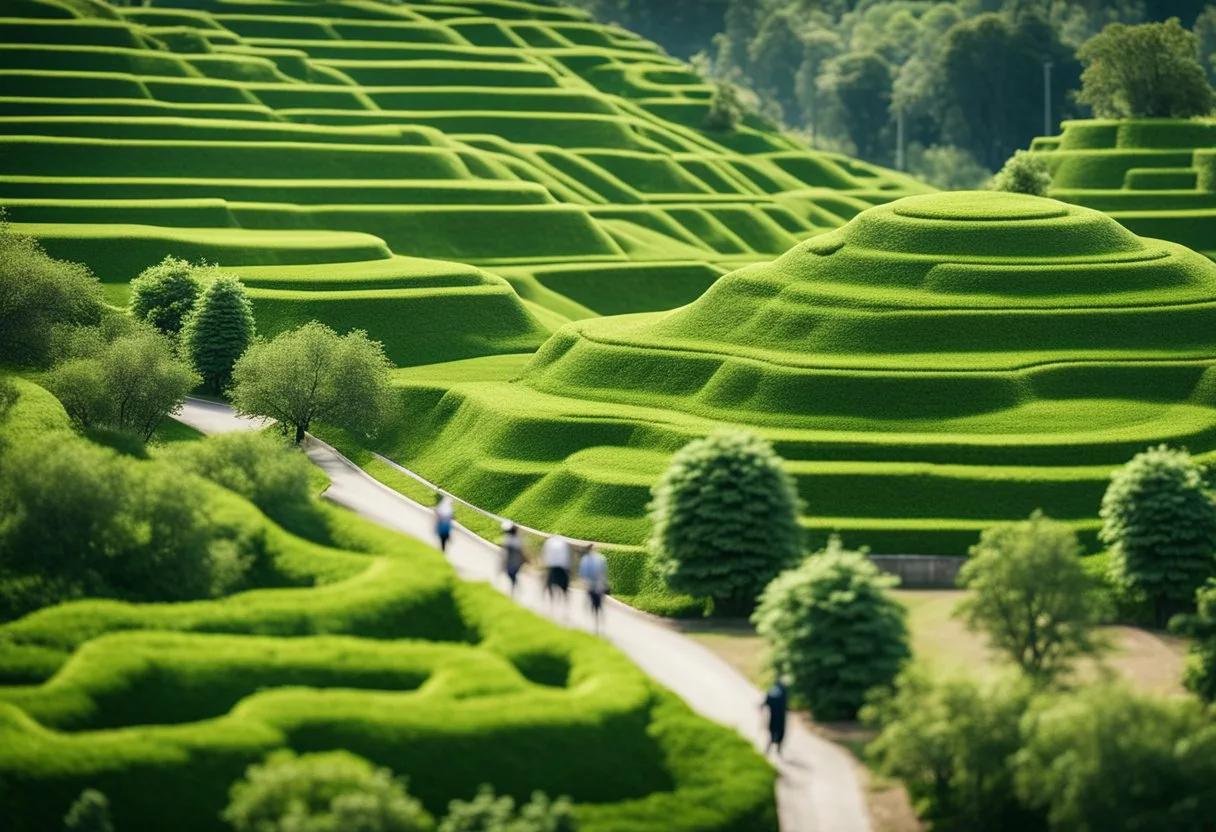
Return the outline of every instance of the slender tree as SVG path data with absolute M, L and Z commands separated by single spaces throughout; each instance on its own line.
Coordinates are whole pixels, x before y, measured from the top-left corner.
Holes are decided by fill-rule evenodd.
M 253 341 L 255 334 L 255 324 L 251 305 L 240 280 L 230 275 L 220 275 L 207 285 L 183 325 L 181 336 L 181 346 L 213 393 L 219 393 L 230 380 L 233 366 Z

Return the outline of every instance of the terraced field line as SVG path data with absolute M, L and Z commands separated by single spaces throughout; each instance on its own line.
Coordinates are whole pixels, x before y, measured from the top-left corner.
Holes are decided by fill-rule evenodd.
M 678 694 L 702 715 L 733 728 L 762 748 L 765 738 L 759 706 L 763 696 L 748 680 L 708 649 L 674 631 L 660 619 L 639 612 L 610 598 L 604 621 L 604 635 L 656 681 Z M 792 721 L 786 739 L 784 759 L 776 761 L 779 774 L 777 797 L 782 832 L 869 832 L 870 826 L 862 786 L 848 753 Z M 326 472 L 332 482 L 324 497 L 384 526 L 426 541 L 433 540 L 431 510 L 382 485 L 325 443 L 310 437 L 307 455 Z M 458 525 L 448 549 L 448 557 L 463 579 L 487 581 L 504 590 L 498 548 Z M 543 598 L 541 582 L 536 575 L 525 575 L 516 601 L 564 626 L 592 629 L 586 597 L 582 590 L 572 589 L 570 608 L 553 607 Z M 259 428 L 261 421 L 240 418 L 226 405 L 191 398 L 175 418 L 207 434 Z

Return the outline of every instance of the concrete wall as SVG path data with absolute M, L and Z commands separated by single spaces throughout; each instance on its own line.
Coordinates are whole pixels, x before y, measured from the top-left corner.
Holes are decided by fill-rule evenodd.
M 957 575 L 962 565 L 968 559 L 964 557 L 905 555 L 869 555 L 869 559 L 883 572 L 896 575 L 901 578 L 901 588 L 952 588 L 956 586 Z

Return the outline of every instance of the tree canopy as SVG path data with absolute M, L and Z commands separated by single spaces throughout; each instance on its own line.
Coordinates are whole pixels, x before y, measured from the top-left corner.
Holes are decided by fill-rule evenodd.
M 182 259 L 167 255 L 161 262 L 146 269 L 131 282 L 129 304 L 131 312 L 137 319 L 148 323 L 164 334 L 173 337 L 178 335 L 187 315 L 191 312 L 201 291 L 200 282 L 195 272 L 198 267 Z
M 228 383 L 235 362 L 253 342 L 255 331 L 253 312 L 242 283 L 235 276 L 222 274 L 215 277 L 206 285 L 183 324 L 181 332 L 182 349 L 189 357 L 194 367 L 214 393 L 219 393 Z

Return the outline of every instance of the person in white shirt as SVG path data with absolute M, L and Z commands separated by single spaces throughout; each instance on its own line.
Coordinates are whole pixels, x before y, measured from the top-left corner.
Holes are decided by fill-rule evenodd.
M 545 590 L 552 601 L 556 590 L 561 592 L 562 601 L 566 600 L 569 587 L 571 560 L 571 553 L 568 541 L 560 536 L 553 536 L 546 540 L 542 548 L 542 560 L 547 572 Z
M 434 510 L 436 534 L 440 544 L 441 551 L 445 552 L 451 535 L 454 518 L 454 505 L 450 497 L 442 495 L 438 501 Z
M 596 633 L 600 633 L 602 614 L 603 598 L 609 593 L 608 570 L 608 565 L 604 556 L 591 546 L 580 561 L 579 570 L 580 577 L 586 582 L 593 620 Z

